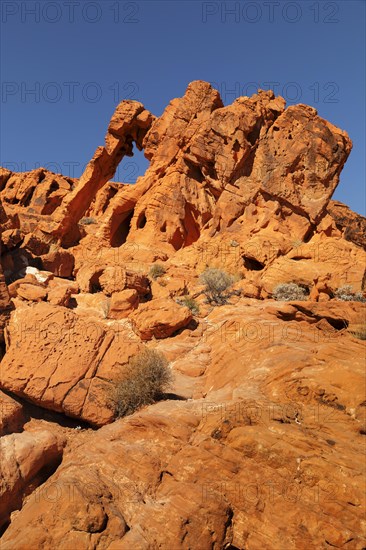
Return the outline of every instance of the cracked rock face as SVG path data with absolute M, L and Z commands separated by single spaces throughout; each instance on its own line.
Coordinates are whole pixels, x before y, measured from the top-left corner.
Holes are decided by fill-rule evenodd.
M 316 110 L 306 105 L 285 106 L 285 100 L 266 90 L 224 106 L 218 92 L 205 82 L 194 81 L 181 98 L 173 99 L 158 119 L 137 101 L 122 101 L 111 118 L 105 139 L 78 180 L 40 168 L 20 175 L 0 168 L 0 390 L 1 550 L 57 549 L 257 549 L 365 548 L 364 460 L 360 452 L 366 432 L 364 377 L 365 304 L 358 300 L 340 301 L 334 297 L 339 286 L 350 285 L 359 298 L 366 298 L 366 219 L 331 198 L 353 144 L 346 133 L 318 116 Z M 147 347 L 165 355 L 173 375 L 172 385 L 157 404 L 150 405 L 123 419 L 116 420 L 113 391 L 131 358 Z M 136 148 L 151 162 L 145 174 L 133 186 L 112 181 L 119 162 Z M 232 285 L 219 308 L 207 299 L 200 275 L 208 266 L 231 274 Z M 283 302 L 272 299 L 276 285 L 290 282 L 302 286 L 305 299 Z
M 127 329 L 113 322 L 108 326 L 91 317 L 82 318 L 66 308 L 42 303 L 17 308 L 7 327 L 8 348 L 0 368 L 0 384 L 9 391 L 45 408 L 87 421 L 93 425 L 99 426 L 111 421 L 113 417 L 109 394 L 112 386 L 111 381 L 124 363 L 138 350 L 139 340 Z M 126 349 L 122 352 L 121 348 L 126 342 Z
M 364 436 L 360 431 L 364 417 L 364 378 L 363 343 L 342 330 L 336 331 L 330 324 L 318 322 L 324 315 L 335 325 L 337 319 L 346 318 L 351 323 L 365 312 L 362 304 L 336 304 L 331 308 L 321 304 L 263 302 L 256 300 L 243 300 L 235 307 L 228 305 L 214 310 L 206 319 L 207 328 L 203 326 L 191 337 L 181 335 L 158 341 L 156 348 L 170 359 L 177 377 L 181 371 L 195 388 L 192 400 L 161 402 L 94 432 L 82 434 L 78 443 L 69 443 L 70 449 L 60 466 L 45 484 L 31 495 L 2 538 L 2 548 L 44 547 L 77 548 L 223 548 L 229 543 L 235 548 L 282 548 L 296 549 L 319 548 L 329 543 L 341 547 L 347 542 L 355 549 L 364 547 L 364 497 L 361 479 L 365 461 L 360 451 Z M 261 331 L 260 346 L 253 336 L 253 327 Z M 200 362 L 201 370 L 199 377 L 191 369 Z

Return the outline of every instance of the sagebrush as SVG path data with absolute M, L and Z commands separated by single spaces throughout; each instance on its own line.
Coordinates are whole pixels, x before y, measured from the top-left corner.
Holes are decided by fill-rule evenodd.
M 91 217 L 83 217 L 80 221 L 79 223 L 83 225 L 88 225 L 97 223 L 95 218 Z
M 143 406 L 152 404 L 159 400 L 172 383 L 173 377 L 166 358 L 161 354 L 155 351 L 146 348 L 135 356 L 131 358 L 122 375 L 117 381 L 111 396 L 114 403 L 115 412 L 117 417 L 123 417 L 131 414 Z
M 201 282 L 206 286 L 204 291 L 207 298 L 210 303 L 222 304 L 226 303 L 228 297 L 227 290 L 231 287 L 234 282 L 234 277 L 230 275 L 224 271 L 217 268 L 208 268 L 201 274 L 200 278 Z
M 156 263 L 151 266 L 149 273 L 150 277 L 155 280 L 160 277 L 164 275 L 166 272 L 166 271 L 165 267 L 161 264 Z
M 292 283 L 282 283 L 276 286 L 273 291 L 273 296 L 275 300 L 282 301 L 293 301 L 298 300 L 300 301 L 307 300 L 307 293 L 305 289 L 299 285 L 295 283 L 291 282 Z
M 364 297 L 362 292 L 354 292 L 352 286 L 350 285 L 345 285 L 341 287 L 340 287 L 334 292 L 334 296 L 337 300 L 348 301 L 354 301 L 365 302 L 366 300 Z
M 199 306 L 196 300 L 188 295 L 186 295 L 179 299 L 178 303 L 183 306 L 188 307 L 193 314 L 193 315 L 197 315 L 199 312 Z

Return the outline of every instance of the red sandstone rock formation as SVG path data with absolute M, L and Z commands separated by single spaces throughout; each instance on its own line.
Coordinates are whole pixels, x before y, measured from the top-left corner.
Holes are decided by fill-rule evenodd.
M 316 110 L 303 104 L 286 108 L 284 99 L 264 90 L 224 107 L 218 92 L 205 82 L 192 82 L 182 98 L 173 99 L 159 119 L 134 100 L 121 102 L 109 123 L 104 147 L 99 147 L 79 181 L 42 169 L 20 174 L 0 169 L 0 346 L 3 356 L 0 367 L 0 463 L 2 467 L 2 549 L 55 548 L 97 549 L 164 548 L 300 549 L 337 547 L 358 550 L 365 547 L 362 443 L 366 430 L 364 380 L 365 304 L 354 301 L 343 302 L 333 298 L 338 287 L 350 284 L 360 297 L 366 288 L 365 219 L 331 198 L 352 145 L 346 133 L 318 116 Z M 131 416 L 116 421 L 111 393 L 127 362 L 145 346 L 165 354 L 175 379 L 164 401 L 145 408 Z M 231 272 L 235 281 L 226 305 L 217 307 L 207 302 L 199 275 L 209 266 Z M 144 152 L 151 165 L 134 186 L 110 182 L 122 157 L 133 155 L 133 145 Z M 292 281 L 309 289 L 309 300 L 285 303 L 271 300 L 275 285 Z M 161 264 L 160 276 L 151 277 L 151 264 Z

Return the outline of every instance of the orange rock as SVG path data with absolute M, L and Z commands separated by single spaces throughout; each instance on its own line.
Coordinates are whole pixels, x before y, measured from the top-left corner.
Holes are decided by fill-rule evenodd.
M 363 488 L 364 464 L 360 449 L 366 432 L 364 391 L 364 304 L 330 299 L 338 287 L 352 284 L 354 290 L 366 294 L 365 218 L 330 200 L 352 145 L 346 133 L 318 116 L 316 110 L 303 104 L 286 107 L 283 98 L 260 90 L 225 107 L 217 90 L 202 80 L 190 83 L 182 97 L 174 99 L 157 119 L 140 102 L 124 101 L 117 107 L 108 127 L 104 147 L 99 147 L 78 181 L 41 169 L 19 175 L 0 168 L 0 229 L 4 237 L 0 266 L 0 348 L 6 350 L 0 368 L 0 386 L 36 406 L 84 421 L 101 430 L 71 430 L 66 419 L 49 422 L 38 411 L 24 429 L 46 427 L 68 436 L 62 465 L 49 459 L 48 437 L 30 441 L 28 433 L 2 437 L 6 468 L 3 479 L 5 525 L 10 522 L 0 541 L 3 550 L 16 548 L 321 548 L 325 545 L 365 549 Z M 161 401 L 114 423 L 113 399 L 110 397 L 130 358 L 146 346 L 166 355 L 175 380 Z M 199 276 L 208 266 L 230 273 L 235 281 L 228 303 L 220 308 L 207 303 Z M 134 146 L 143 151 L 151 165 L 134 186 L 111 181 L 123 156 L 132 156 Z M 309 300 L 286 303 L 271 299 L 273 288 L 280 283 L 295 282 L 309 288 Z M 24 417 L 11 399 L 3 430 L 23 429 Z M 198 301 L 200 313 L 192 320 L 192 313 L 171 298 L 189 295 Z M 148 274 L 153 263 L 164 262 L 165 276 L 150 282 Z M 17 475 L 25 462 L 33 473 Z M 21 295 L 50 302 L 25 301 Z M 24 440 L 24 453 L 15 452 Z M 4 343 L 1 339 L 2 328 L 6 325 Z
M 59 277 L 70 277 L 72 274 L 74 266 L 74 258 L 72 254 L 68 251 L 61 249 L 59 249 L 42 256 L 41 257 L 42 261 L 43 269 L 50 271 Z
M 47 295 L 47 292 L 46 288 L 40 286 L 27 283 L 23 283 L 19 285 L 17 291 L 17 295 L 26 300 L 35 302 L 39 302 L 46 299 Z
M 158 338 L 166 338 L 181 328 L 187 327 L 192 319 L 192 314 L 187 307 L 177 305 L 173 300 L 161 298 L 140 305 L 138 309 L 129 316 L 136 328 L 138 333 L 142 340 L 148 340 L 153 337 Z
M 0 487 L 0 528 L 9 521 L 10 513 L 22 506 L 22 500 L 27 493 L 43 482 L 41 471 L 46 467 L 53 468 L 61 461 L 64 442 L 48 431 L 40 431 L 32 433 L 26 432 L 18 434 L 7 435 L 0 438 L 0 467 L 2 483 Z
M 2 271 L 1 262 L 0 265 L 0 346 L 3 341 L 3 333 L 6 322 L 12 308 L 12 305 L 10 301 L 10 297 L 9 293 L 8 288 L 5 282 L 5 278 Z M 1 245 L 1 238 L 0 243 Z
M 127 289 L 122 291 L 113 293 L 111 299 L 109 312 L 108 317 L 112 319 L 121 319 L 127 317 L 132 311 L 138 307 L 139 301 L 138 292 L 134 289 Z
M 127 362 L 130 355 L 137 351 L 140 341 L 128 326 L 122 326 L 116 321 L 103 322 L 103 318 L 92 317 L 90 313 L 85 317 L 65 308 L 42 302 L 36 304 L 18 304 L 7 328 L 8 340 L 7 352 L 2 362 L 0 372 L 0 387 L 26 399 L 42 407 L 84 420 L 94 425 L 99 426 L 112 421 L 115 413 L 111 408 L 110 390 L 123 362 Z
M 331 200 L 328 205 L 327 210 L 335 222 L 342 232 L 345 239 L 354 243 L 359 246 L 364 247 L 366 246 L 366 219 L 352 211 L 347 206 L 340 202 Z
M 67 287 L 70 290 L 71 294 L 77 294 L 79 291 L 79 287 L 77 282 L 69 279 L 65 279 L 58 277 L 54 277 L 48 281 L 47 288 L 48 288 L 50 293 L 51 289 L 53 289 L 63 287 L 63 288 Z
M 110 122 L 105 140 L 105 147 L 98 147 L 93 158 L 88 164 L 75 189 L 67 195 L 61 206 L 53 214 L 52 220 L 40 224 L 39 229 L 48 234 L 52 234 L 62 237 L 63 243 L 67 244 L 72 243 L 78 235 L 78 230 L 74 230 L 76 225 L 89 207 L 98 190 L 112 178 L 119 163 L 125 155 L 132 156 L 133 140 L 140 150 L 142 146 L 142 140 L 149 129 L 154 119 L 153 115 L 144 109 L 143 105 L 137 101 L 125 100 L 119 104 Z
M 2 232 L 1 238 L 3 243 L 7 249 L 11 249 L 16 247 L 15 246 L 21 242 L 22 238 L 22 234 L 20 230 L 18 229 L 10 229 Z
M 199 397 L 188 400 L 170 399 L 145 408 L 132 416 L 90 433 L 67 453 L 57 471 L 37 490 L 30 495 L 2 537 L 3 549 L 28 547 L 87 548 L 92 536 L 94 545 L 106 544 L 111 548 L 161 547 L 178 548 L 187 544 L 193 548 L 210 548 L 215 544 L 237 547 L 306 549 L 323 545 L 325 535 L 337 545 L 353 539 L 357 548 L 364 546 L 363 522 L 365 509 L 361 478 L 364 473 L 364 461 L 359 451 L 363 436 L 361 432 L 364 407 L 364 343 L 353 338 L 338 322 L 363 318 L 365 307 L 362 303 L 331 302 L 326 304 L 300 302 L 291 304 L 243 298 L 234 306 L 216 307 L 189 337 L 182 334 L 156 342 L 157 349 L 171 355 L 173 372 L 179 373 L 182 386 L 189 379 Z M 100 352 L 105 370 L 97 370 L 104 380 L 111 377 L 112 362 L 102 348 Z M 132 345 L 125 342 L 118 348 L 118 360 L 123 363 Z M 33 309 L 45 308 L 46 304 L 37 304 Z
M 13 298 L 17 296 L 18 292 L 18 288 L 23 284 L 30 284 L 43 287 L 43 285 L 39 285 L 39 283 L 36 278 L 33 274 L 26 274 L 24 278 L 18 279 L 12 283 L 9 284 L 8 287 L 9 296 Z
M 107 267 L 99 277 L 99 283 L 104 292 L 108 295 L 127 289 L 135 289 L 139 294 L 144 295 L 148 294 L 150 290 L 150 286 L 147 277 L 136 272 L 128 271 L 118 267 Z
M 64 285 L 62 286 L 58 286 L 48 290 L 47 297 L 47 301 L 52 305 L 58 305 L 68 307 L 72 293 L 72 290 L 68 286 Z
M 25 421 L 25 416 L 22 405 L 20 403 L 3 392 L 0 392 L 0 436 L 11 433 L 20 431 Z

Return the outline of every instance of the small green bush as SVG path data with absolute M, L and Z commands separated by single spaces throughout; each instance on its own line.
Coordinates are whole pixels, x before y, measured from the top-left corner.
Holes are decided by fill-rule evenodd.
M 345 285 L 335 290 L 334 295 L 337 300 L 348 301 L 354 301 L 365 302 L 366 300 L 361 292 L 358 292 L 354 293 L 351 285 Z
M 232 285 L 234 281 L 233 277 L 222 270 L 215 268 L 208 268 L 201 274 L 200 279 L 205 286 L 205 293 L 207 298 L 210 303 L 215 303 L 219 305 L 226 303 L 228 297 L 226 292 Z
M 142 352 L 131 358 L 121 378 L 116 381 L 116 385 L 112 393 L 112 401 L 114 402 L 116 417 L 122 417 L 131 414 L 143 406 L 152 404 L 160 398 L 172 382 L 172 373 L 168 366 L 168 362 L 164 356 L 156 351 L 145 348 Z
M 159 263 L 152 265 L 149 272 L 150 277 L 155 280 L 160 277 L 164 275 L 166 272 L 166 271 L 165 267 L 161 264 L 157 264 Z
M 305 289 L 299 285 L 295 283 L 281 283 L 274 288 L 273 292 L 273 296 L 275 300 L 282 301 L 293 301 L 298 300 L 300 301 L 307 300 L 307 295 Z
M 179 301 L 180 304 L 184 306 L 189 308 L 193 315 L 197 315 L 199 312 L 199 306 L 196 300 L 191 297 L 188 295 L 182 297 Z

